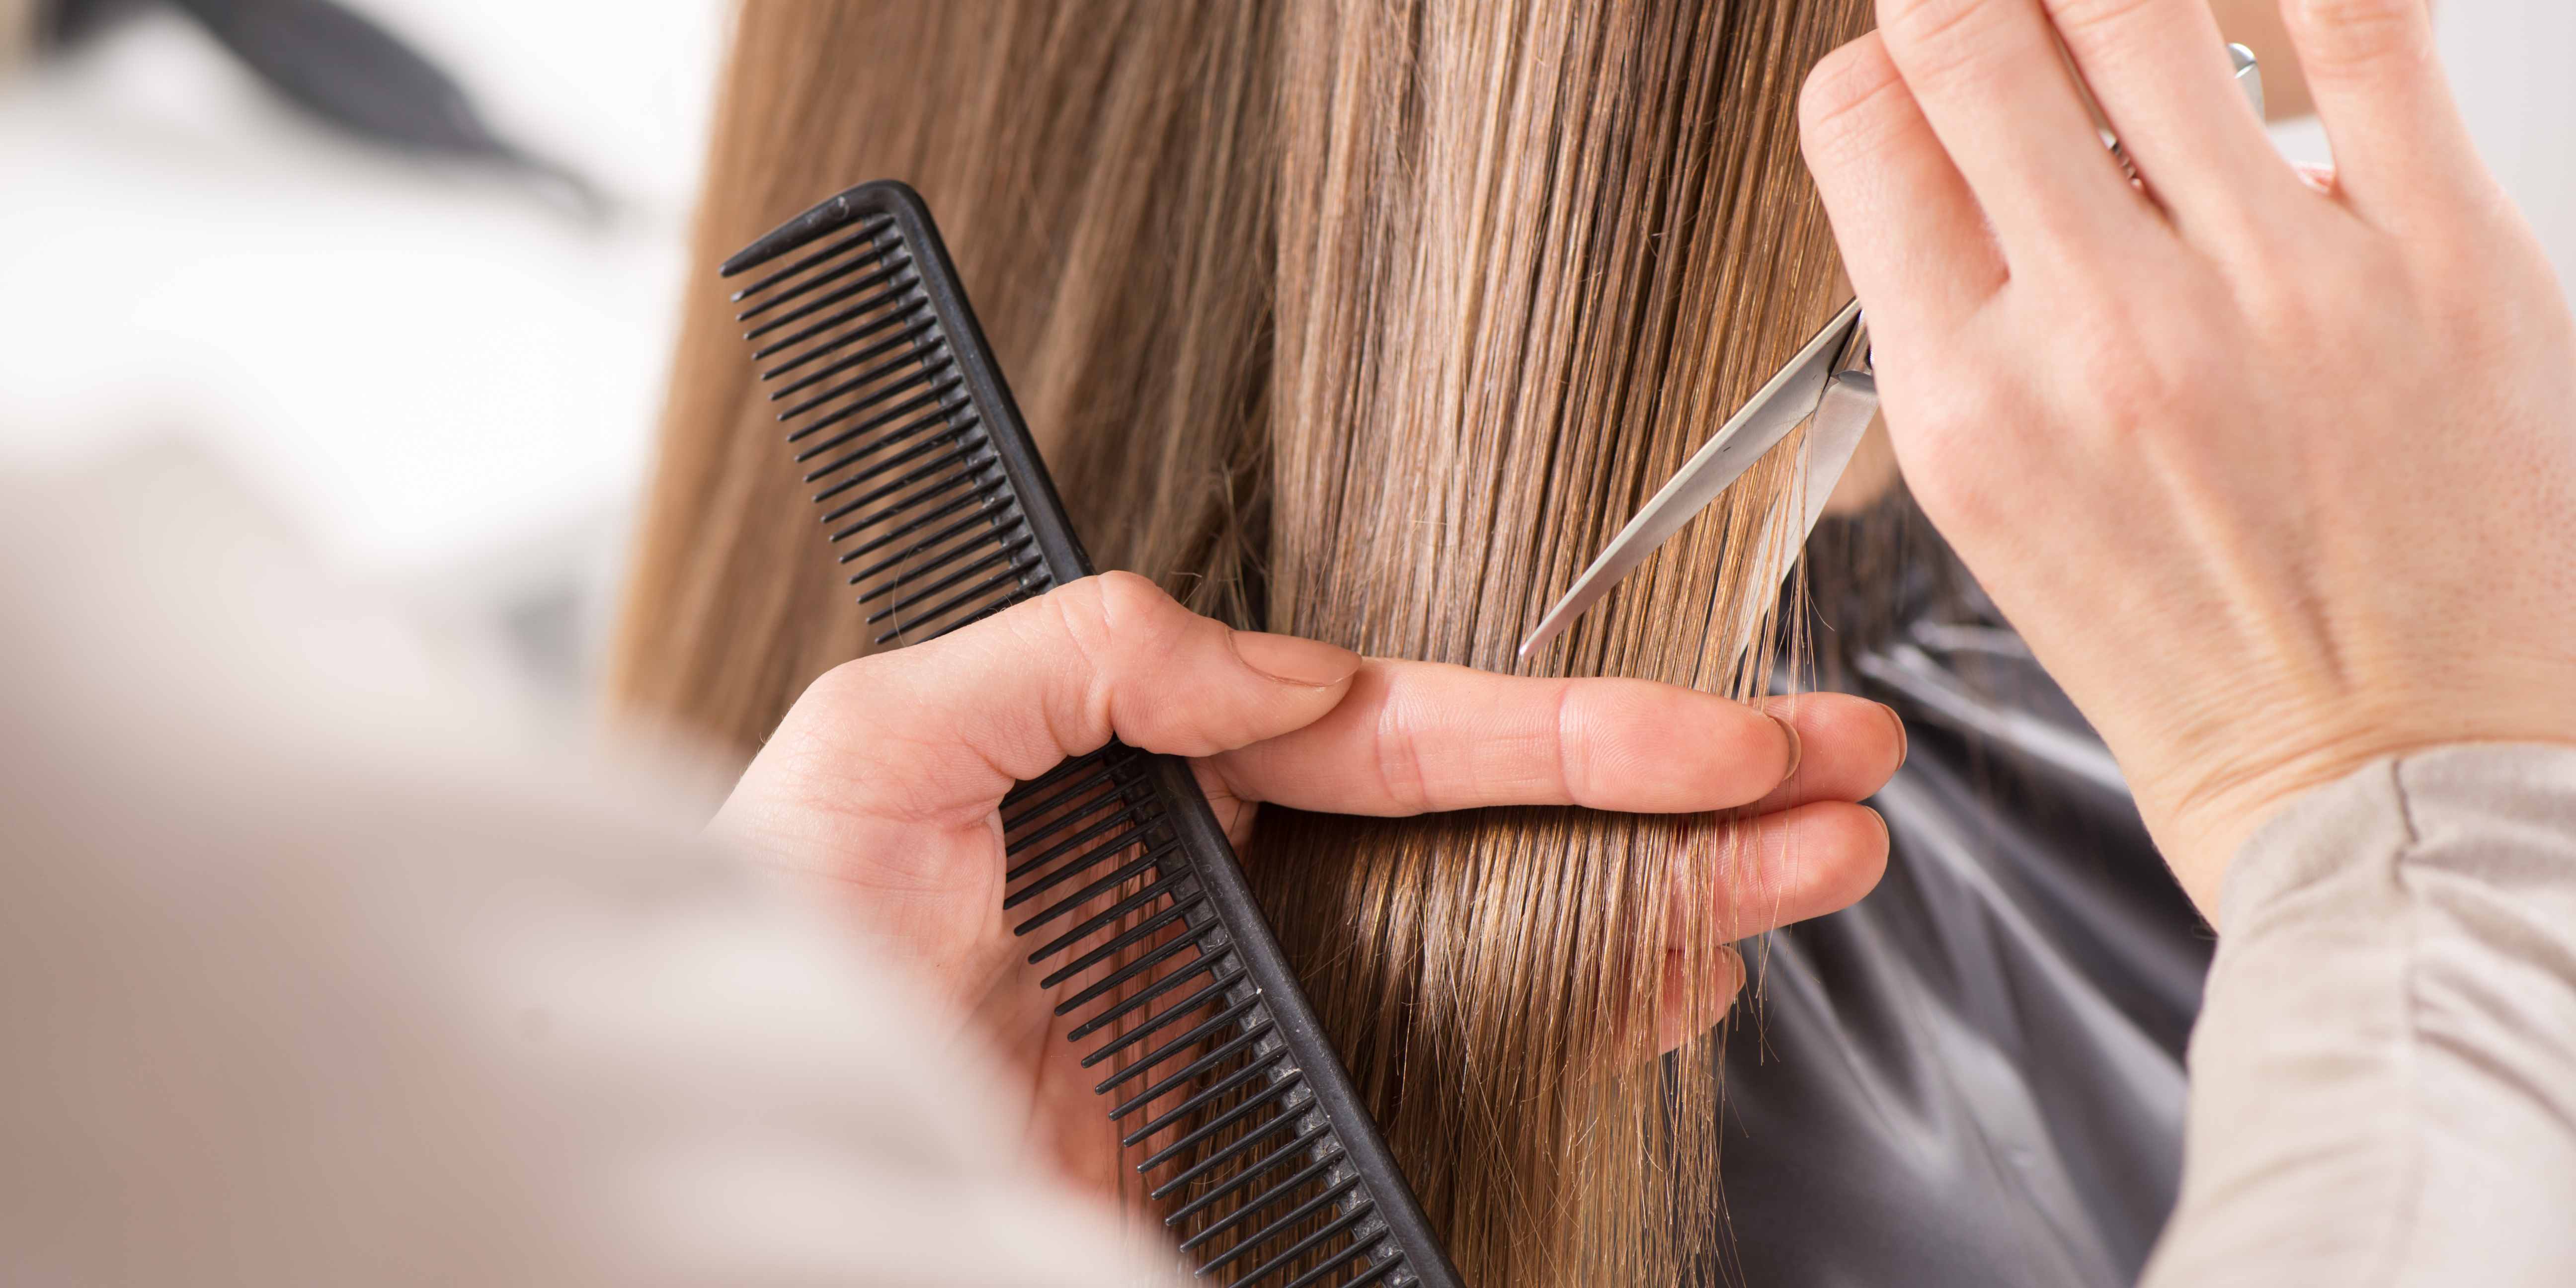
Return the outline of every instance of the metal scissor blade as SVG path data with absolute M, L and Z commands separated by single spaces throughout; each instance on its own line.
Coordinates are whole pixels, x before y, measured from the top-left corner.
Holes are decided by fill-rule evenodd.
M 1804 514 L 1795 536 L 1801 542 L 1814 530 L 1865 434 L 1878 415 L 1879 403 L 1873 374 L 1847 370 L 1831 378 L 1814 414 L 1805 443 Z
M 2258 60 L 2252 51 L 2244 45 L 2231 43 L 2228 47 L 2235 78 L 2258 118 L 2268 116 L 2264 84 Z
M 1752 557 L 1755 569 L 1750 585 L 1776 589 L 1795 570 L 1808 536 L 1812 533 L 1880 408 L 1873 373 L 1861 370 L 1843 370 L 1830 378 L 1804 438 L 1804 493 L 1781 497 L 1779 506 L 1797 508 L 1762 527 Z M 1736 637 L 1748 648 L 1763 620 L 1777 603 L 1776 594 L 1748 594 L 1735 627 Z M 1781 521 L 1794 515 L 1794 527 Z
M 1594 604 L 1666 540 L 1683 527 L 1759 459 L 1816 410 L 1861 313 L 1855 300 L 1814 338 L 1681 468 L 1620 532 L 1551 609 L 1518 650 L 1526 658 Z M 1810 477 L 1807 487 L 1829 493 L 1835 480 Z

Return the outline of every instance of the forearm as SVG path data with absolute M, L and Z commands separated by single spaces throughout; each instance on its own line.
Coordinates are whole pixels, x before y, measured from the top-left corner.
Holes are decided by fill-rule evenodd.
M 2144 1280 L 2149 1286 L 2576 1282 L 2576 1019 L 2576 747 L 2461 746 L 2378 763 L 2299 799 L 2251 840 L 2230 870 L 2220 908 L 2221 941 L 2192 1048 L 2186 1171 L 2182 1201 Z

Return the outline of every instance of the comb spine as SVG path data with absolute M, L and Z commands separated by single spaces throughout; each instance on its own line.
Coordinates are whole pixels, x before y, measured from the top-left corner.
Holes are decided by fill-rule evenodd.
M 1095 566 L 1070 525 L 1069 513 L 1036 451 L 1025 421 L 1007 385 L 989 359 L 991 348 L 974 314 L 955 285 L 960 280 L 951 257 L 918 194 L 907 185 L 891 180 L 864 185 L 858 193 L 872 193 L 885 201 L 904 240 L 927 270 L 918 273 L 918 287 L 928 298 L 941 326 L 953 330 L 948 347 L 969 390 L 971 405 L 986 408 L 992 421 L 985 436 L 1008 478 L 1021 516 L 1036 536 L 1053 585 L 1092 575 Z

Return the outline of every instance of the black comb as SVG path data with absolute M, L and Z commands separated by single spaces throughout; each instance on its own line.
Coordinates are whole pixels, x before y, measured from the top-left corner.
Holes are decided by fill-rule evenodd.
M 1015 788 L 1002 807 L 1014 933 L 1031 939 L 1074 1038 L 1104 1037 L 1086 1056 L 1128 1147 L 1153 1142 L 1138 1172 L 1172 1171 L 1150 1190 L 1202 1276 L 1223 1284 L 1305 1288 L 1459 1284 L 1447 1259 L 1298 986 L 1187 763 L 1113 743 Z M 879 645 L 915 643 L 959 628 L 1094 572 L 996 366 L 927 209 L 908 185 L 882 180 L 842 192 L 766 235 L 722 266 L 727 278 L 793 256 L 733 295 L 807 482 Z M 1064 982 L 1105 967 L 1108 973 L 1075 989 Z

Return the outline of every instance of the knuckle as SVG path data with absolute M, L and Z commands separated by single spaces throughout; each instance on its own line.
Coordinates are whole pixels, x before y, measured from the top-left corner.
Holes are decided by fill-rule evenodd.
M 1156 655 L 1170 650 L 1188 615 L 1150 580 L 1129 572 L 1111 572 L 1067 583 L 1036 602 L 1048 606 L 1060 663 L 1072 670 L 1050 704 L 1046 719 L 1061 746 L 1096 744 L 1096 737 L 1116 727 L 1119 717 L 1118 692 L 1127 673 L 1151 664 Z
M 1567 681 L 1558 688 L 1552 722 L 1554 736 L 1555 768 L 1563 798 L 1574 801 L 1592 799 L 1592 748 L 1588 733 L 1589 723 L 1578 699 L 1578 687 Z
M 2373 71 L 2383 66 L 2412 61 L 2426 54 L 2424 0 L 2296 0 L 2290 7 L 2291 20 L 2298 34 L 2300 59 L 2309 74 L 2349 74 Z
M 2168 0 L 2047 0 L 2047 6 L 2060 32 L 2073 43 L 2109 36 L 2131 26 L 2134 20 L 2146 16 L 2149 9 L 2170 7 Z
M 2144 449 L 2160 442 L 2185 442 L 2209 433 L 2211 426 L 2225 424 L 2226 391 L 2242 386 L 2234 370 L 2245 345 L 2242 322 L 2226 300 L 2193 312 L 2194 319 L 2225 319 L 2217 322 L 2171 319 L 2129 328 L 2121 341 L 2101 347 L 2096 353 L 2092 404 L 2103 437 Z
M 2249 330 L 2272 344 L 2296 351 L 2308 349 L 2320 343 L 2320 324 L 2324 321 L 2315 292 L 2307 283 L 2289 274 L 2262 273 L 2248 276 L 2238 287 L 2238 308 Z
M 2129 441 L 2156 434 L 2160 429 L 2189 421 L 2191 402 L 2202 385 L 2198 346 L 2189 342 L 2160 342 L 2117 327 L 2090 337 L 2080 350 L 2075 369 L 2098 436 L 2117 441 Z
M 1147 579 L 1129 572 L 1115 571 L 1073 581 L 1047 596 L 1044 601 L 1054 606 L 1067 639 L 1086 659 L 1098 663 L 1115 654 L 1149 644 L 1171 630 L 1179 605 Z
M 2069 333 L 2070 374 L 2103 429 L 2119 435 L 2138 422 L 2156 418 L 2174 395 L 2165 364 L 2149 359 L 2150 349 L 2122 326 L 2098 324 Z
M 2337 297 L 2368 282 L 2368 294 L 2354 297 L 2387 301 L 2386 284 L 2369 261 L 2375 258 L 2367 246 L 2337 245 L 2330 254 L 2320 255 L 2316 247 L 2289 248 L 2250 271 L 2239 273 L 2233 283 L 2238 311 L 2248 328 L 2275 349 L 2310 352 L 2328 344 L 2338 315 L 2352 313 L 2348 298 L 2338 305 Z
M 2367 332 L 2390 319 L 2422 315 L 2415 266 L 2401 247 L 2376 236 L 2330 236 L 2272 261 L 2268 270 L 2242 274 L 2238 282 L 2239 308 L 2249 328 L 2273 350 L 2305 353 L 2352 352 L 2367 342 Z M 2353 299 L 2371 300 L 2376 307 L 2361 309 L 2352 306 Z
M 1064 644 L 1076 659 L 1089 664 L 1107 651 L 1113 631 L 1114 615 L 1107 604 L 1108 593 L 1100 578 L 1087 578 L 1064 585 L 1040 600 L 1049 611 L 1049 620 Z
M 1921 77 L 1940 79 L 1976 74 L 1999 49 L 2000 42 L 1989 38 L 2001 11 L 1987 0 L 1879 0 L 1880 27 L 1887 40 L 1911 51 L 1909 63 Z
M 2247 202 L 2218 211 L 2211 218 L 2209 263 L 2232 279 L 2277 272 L 2285 266 L 2301 264 L 2318 265 L 2322 247 L 2342 242 L 2345 231 L 2330 220 L 2283 218 L 2280 211 L 2266 203 Z
M 1420 814 L 1430 807 L 1430 786 L 1418 745 L 1394 702 L 1382 705 L 1370 739 L 1373 768 L 1385 798 L 1402 814 Z
M 1151 580 L 1127 571 L 1113 571 L 1080 580 L 1064 589 L 1085 588 L 1086 592 L 1071 607 L 1078 643 L 1096 672 L 1108 673 L 1123 663 L 1148 664 L 1168 660 L 1182 648 L 1193 625 L 1202 622 Z
M 1890 109 L 1899 106 L 1894 97 L 1906 93 L 1903 80 L 1879 41 L 1866 39 L 1839 48 L 1820 62 L 1805 81 L 1800 100 L 1802 139 L 1810 155 L 1830 160 L 1870 155 L 1896 115 Z
M 884 713 L 883 697 L 890 683 L 901 684 L 902 672 L 918 660 L 898 652 L 860 657 L 836 665 L 813 680 L 773 732 L 773 739 L 804 736 L 814 713 L 821 713 L 821 723 L 835 729 L 864 729 L 880 724 Z
M 1169 618 L 1178 605 L 1152 581 L 1140 575 L 1125 571 L 1110 571 L 1084 580 L 1097 586 L 1102 606 L 1114 619 L 1147 624 Z
M 1052 638 L 1037 641 L 1042 646 L 1052 644 L 1056 655 L 1051 662 L 1041 654 L 1030 659 L 1056 672 L 1057 682 L 1047 685 L 1043 714 L 1050 736 L 1060 748 L 1090 743 L 1089 731 L 1111 724 L 1106 676 L 1113 649 L 1113 619 L 1097 577 L 1066 584 L 1036 602 L 1046 607 Z

